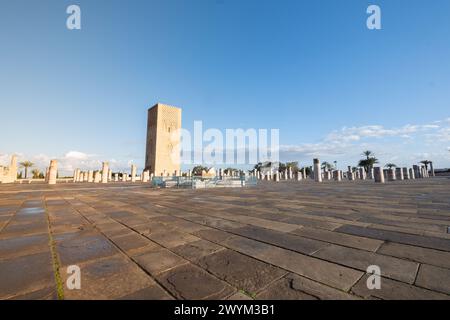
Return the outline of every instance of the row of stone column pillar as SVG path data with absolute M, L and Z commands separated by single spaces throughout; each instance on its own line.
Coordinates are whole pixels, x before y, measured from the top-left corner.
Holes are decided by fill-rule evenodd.
M 368 172 L 362 167 L 357 168 L 354 171 L 350 165 L 346 174 L 347 179 L 351 181 L 358 180 L 373 180 L 378 183 L 384 183 L 385 181 L 406 180 L 410 180 L 420 178 L 426 178 L 435 174 L 433 168 L 430 164 L 430 172 L 424 166 L 415 165 L 411 168 L 404 167 L 385 169 L 378 167 L 370 168 Z M 342 181 L 344 178 L 344 173 L 340 170 L 334 170 L 330 171 L 327 169 L 321 170 L 321 164 L 319 159 L 314 159 L 311 175 L 312 179 L 317 182 L 321 182 L 324 180 L 329 180 Z M 294 176 L 290 168 L 282 172 L 275 169 L 275 173 L 271 170 L 266 174 L 254 170 L 253 174 L 257 179 L 262 180 L 274 181 L 278 182 L 282 179 L 286 180 L 293 179 Z M 296 180 L 300 181 L 307 178 L 305 168 L 304 168 L 296 174 Z
M 417 165 L 413 165 L 413 168 L 402 167 L 396 168 L 385 169 L 378 167 L 374 168 L 375 172 L 375 176 L 374 178 L 375 182 L 380 183 L 385 183 L 385 181 L 408 180 L 412 180 L 424 178 L 428 178 L 429 175 L 426 169 L 422 167 Z
M 109 167 L 109 162 L 102 162 L 102 170 L 100 171 L 89 170 L 84 172 L 77 168 L 74 172 L 73 177 L 73 182 L 81 182 L 98 183 L 119 182 L 119 173 L 114 173 L 114 177 L 112 171 Z M 130 181 L 131 182 L 141 181 L 144 182 L 148 182 L 154 177 L 148 170 L 144 170 L 141 175 L 137 175 L 137 169 L 136 165 L 131 165 L 131 176 L 123 171 L 121 181 L 124 182 Z

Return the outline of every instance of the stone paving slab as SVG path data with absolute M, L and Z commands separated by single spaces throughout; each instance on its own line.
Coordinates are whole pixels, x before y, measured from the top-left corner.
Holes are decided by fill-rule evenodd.
M 450 179 L 435 178 L 378 185 L 367 181 L 316 184 L 310 181 L 261 182 L 255 187 L 239 189 L 178 190 L 155 189 L 141 183 L 95 184 L 67 183 L 50 187 L 44 184 L 18 185 L 0 185 L 0 299 L 56 299 L 62 295 L 67 299 L 389 299 L 450 299 L 450 203 Z M 71 264 L 81 267 L 81 290 L 70 290 L 66 287 L 67 269 Z M 380 290 L 368 290 L 366 268 L 370 265 L 379 265 L 382 274 Z
M 49 251 L 46 251 L 10 259 L 0 260 L 0 298 L 8 298 L 17 295 L 30 292 L 44 287 L 48 287 L 48 285 L 54 283 L 54 275 L 51 255 Z
M 157 278 L 177 299 L 218 299 L 225 298 L 233 294 L 235 290 L 233 287 L 211 275 L 202 269 L 190 264 L 186 264 L 168 271 Z
M 322 299 L 345 300 L 349 300 L 358 299 L 358 297 L 325 285 L 319 283 L 298 275 L 290 273 L 290 274 L 275 282 L 257 295 L 256 299 L 295 300 L 302 300 L 306 299 L 309 300 Z
M 363 271 L 366 271 L 368 266 L 366 261 L 370 261 L 372 265 L 376 265 L 380 267 L 381 271 L 381 275 L 390 278 L 412 284 L 415 280 L 419 265 L 418 263 L 413 262 L 393 257 L 378 254 L 361 250 L 335 245 L 331 245 L 314 253 L 313 256 L 321 258 L 328 261 L 333 262 Z
M 420 268 L 417 278 L 416 283 L 419 286 L 436 291 L 444 293 L 450 293 L 450 269 L 443 268 L 429 265 L 423 264 Z
M 383 278 L 381 284 L 381 288 L 378 290 L 371 290 L 367 288 L 367 276 L 364 276 L 351 290 L 351 292 L 366 299 L 373 298 L 392 300 L 446 300 L 450 299 L 448 295 L 442 294 L 438 292 L 426 289 L 394 280 Z
M 292 272 L 320 282 L 327 283 L 331 286 L 345 291 L 349 290 L 356 281 L 362 276 L 362 272 L 323 260 L 314 258 L 310 256 L 297 253 L 270 245 L 245 238 L 240 237 L 228 240 L 223 244 L 227 247 L 250 256 L 261 260 Z
M 268 264 L 249 257 L 231 250 L 226 249 L 206 256 L 199 260 L 197 264 L 208 272 L 229 283 L 235 287 L 248 293 L 253 294 L 259 291 L 270 283 L 286 274 L 287 272 L 281 269 Z
M 448 252 L 431 249 L 400 244 L 392 242 L 382 244 L 377 252 L 381 254 L 393 256 L 409 260 L 432 265 L 439 266 L 450 269 L 450 253 Z
M 450 252 L 450 240 L 434 237 L 428 237 L 417 235 L 400 232 L 391 231 L 372 228 L 361 228 L 363 227 L 345 225 L 335 230 L 335 231 L 359 236 L 367 237 L 375 239 L 406 244 L 412 245 L 445 251 Z
M 135 265 L 130 263 L 126 257 L 119 254 L 114 256 L 78 264 L 82 271 L 81 290 L 65 290 L 65 299 L 116 299 L 136 292 L 150 286 L 155 285 L 154 280 L 148 277 L 146 273 Z M 63 283 L 67 281 L 68 274 L 62 273 Z
M 307 238 L 319 240 L 325 242 L 341 245 L 358 249 L 370 251 L 376 251 L 383 243 L 383 241 L 373 239 L 350 235 L 334 232 L 312 228 L 302 227 L 304 228 L 297 229 L 292 232 L 293 233 Z

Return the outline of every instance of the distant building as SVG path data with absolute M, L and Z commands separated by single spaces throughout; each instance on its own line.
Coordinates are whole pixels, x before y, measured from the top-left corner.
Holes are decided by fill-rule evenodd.
M 181 118 L 181 109 L 176 107 L 159 103 L 149 109 L 148 110 L 147 135 L 146 146 L 145 169 L 157 176 L 162 175 L 171 175 L 180 173 L 180 140 Z

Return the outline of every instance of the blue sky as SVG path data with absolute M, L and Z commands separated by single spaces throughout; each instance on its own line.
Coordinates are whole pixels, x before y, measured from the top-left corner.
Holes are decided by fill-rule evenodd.
M 0 88 L 1 128 L 0 160 L 5 163 L 10 154 L 17 153 L 23 159 L 30 159 L 43 168 L 51 157 L 61 159 L 61 169 L 69 171 L 75 166 L 96 167 L 101 160 L 109 160 L 116 169 L 123 169 L 133 162 L 142 169 L 145 151 L 146 109 L 158 101 L 183 108 L 183 127 L 192 130 L 194 120 L 202 120 L 205 128 L 280 128 L 281 160 L 298 160 L 303 164 L 310 164 L 315 156 L 330 162 L 337 160 L 342 166 L 355 163 L 364 149 L 374 150 L 381 164 L 392 162 L 406 166 L 428 157 L 439 167 L 450 167 L 450 25 L 448 0 L 420 1 L 416 0 L 374 1 L 351 0 L 341 1 L 208 0 L 114 1 L 2 1 L 0 13 Z M 66 7 L 72 4 L 80 5 L 82 14 L 82 30 L 66 29 Z M 382 30 L 368 30 L 366 26 L 368 4 L 380 5 L 382 13 Z

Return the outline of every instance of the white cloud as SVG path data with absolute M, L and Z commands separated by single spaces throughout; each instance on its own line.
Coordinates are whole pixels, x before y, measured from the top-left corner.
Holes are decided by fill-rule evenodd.
M 65 159 L 72 159 L 83 160 L 87 160 L 89 157 L 89 155 L 85 153 L 77 151 L 68 151 L 64 156 Z
M 410 164 L 427 158 L 440 159 L 443 163 L 449 159 L 448 151 L 443 152 L 443 146 L 435 143 L 437 141 L 450 141 L 450 118 L 434 122 L 430 124 L 423 124 L 415 125 L 409 124 L 395 128 L 387 128 L 381 125 L 370 125 L 355 127 L 344 127 L 339 130 L 334 130 L 317 143 L 305 143 L 297 145 L 282 145 L 280 149 L 282 161 L 284 156 L 290 159 L 297 158 L 303 158 L 308 159 L 312 156 L 325 158 L 330 157 L 334 159 L 341 158 L 346 161 L 356 161 L 361 155 L 362 150 L 368 149 L 374 151 L 379 158 L 383 161 L 395 160 L 401 163 Z M 397 138 L 402 139 L 406 142 L 402 145 L 391 138 Z M 427 149 L 432 149 L 434 152 L 426 152 Z M 416 153 L 422 151 L 422 153 Z
M 336 130 L 332 132 L 326 136 L 325 141 L 339 142 L 358 141 L 365 138 L 375 138 L 392 137 L 411 138 L 411 134 L 427 131 L 435 130 L 440 128 L 440 126 L 436 124 L 414 125 L 409 124 L 402 127 L 398 128 L 387 129 L 381 125 L 372 125 L 356 127 L 351 127 L 349 128 L 345 127 L 340 130 Z

